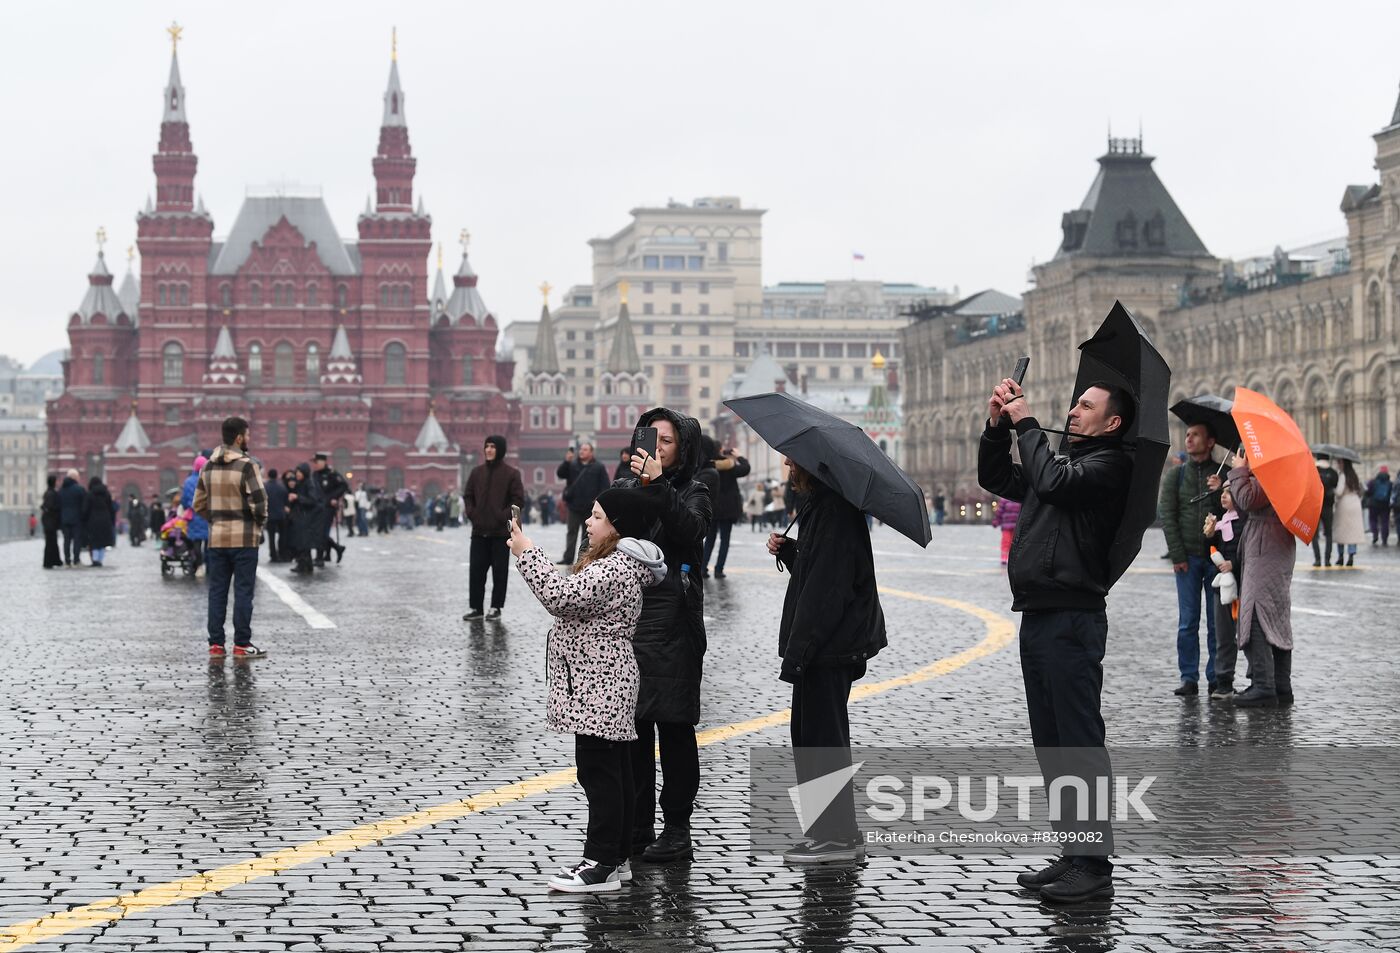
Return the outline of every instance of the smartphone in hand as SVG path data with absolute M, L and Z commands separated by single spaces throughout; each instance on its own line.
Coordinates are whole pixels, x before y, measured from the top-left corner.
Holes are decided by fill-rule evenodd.
M 519 526 L 520 526 L 520 520 L 522 511 L 520 505 L 511 504 L 510 509 L 512 522 Z
M 632 442 L 632 453 L 644 452 L 650 457 L 656 457 L 658 434 L 657 427 L 637 427 L 634 431 Z
M 1018 385 L 1022 385 L 1030 360 L 1029 356 L 1023 356 L 1018 360 L 1012 373 L 1011 377 Z

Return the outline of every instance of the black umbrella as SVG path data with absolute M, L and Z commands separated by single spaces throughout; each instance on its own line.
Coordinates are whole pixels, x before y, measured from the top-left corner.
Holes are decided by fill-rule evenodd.
M 1171 443 L 1167 413 L 1171 370 L 1137 321 L 1118 301 L 1093 336 L 1079 346 L 1081 357 L 1073 396 L 1075 400 L 1096 381 L 1116 384 L 1130 393 L 1137 404 L 1134 420 L 1124 435 L 1125 448 L 1135 460 L 1123 516 L 1109 552 L 1110 584 L 1118 580 L 1140 551 L 1143 533 L 1157 519 L 1158 491 L 1163 465 Z
M 1184 399 L 1171 406 L 1169 411 L 1188 425 L 1205 424 L 1210 430 L 1218 444 L 1233 452 L 1242 442 L 1231 412 L 1233 401 L 1213 394 L 1202 394 L 1195 397 Z
M 764 441 L 822 481 L 855 506 L 926 548 L 932 537 L 923 490 L 879 448 L 861 428 L 784 393 L 769 393 L 724 401 L 724 405 L 746 422 Z
M 1361 463 L 1360 454 L 1349 448 L 1339 445 L 1322 443 L 1312 445 L 1310 449 L 1316 456 L 1346 460 L 1355 463 Z

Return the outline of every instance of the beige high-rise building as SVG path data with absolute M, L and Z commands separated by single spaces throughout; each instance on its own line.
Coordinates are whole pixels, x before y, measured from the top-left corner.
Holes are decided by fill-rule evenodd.
M 735 369 L 735 325 L 759 319 L 764 295 L 761 280 L 761 209 L 744 209 L 738 197 L 697 198 L 692 204 L 671 202 L 665 207 L 632 209 L 632 222 L 610 237 L 593 239 L 593 296 L 599 319 L 596 355 L 607 356 L 620 304 L 619 282 L 629 282 L 628 304 L 641 360 L 656 400 L 669 407 L 707 422 L 716 415 L 724 383 Z

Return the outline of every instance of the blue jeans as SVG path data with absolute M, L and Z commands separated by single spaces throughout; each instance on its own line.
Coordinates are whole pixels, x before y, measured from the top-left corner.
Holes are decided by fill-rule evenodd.
M 1182 682 L 1198 682 L 1200 657 L 1199 628 L 1203 599 L 1215 598 L 1215 591 L 1209 586 L 1218 573 L 1213 562 L 1206 556 L 1187 556 L 1188 570 L 1174 573 L 1177 588 L 1179 619 L 1177 643 L 1179 668 Z M 1207 640 L 1208 656 L 1206 676 L 1208 682 L 1214 682 L 1216 653 L 1215 638 L 1215 615 L 1213 610 L 1206 613 L 1208 636 Z
M 210 644 L 224 645 L 225 641 L 224 625 L 227 613 L 229 584 L 232 580 L 234 591 L 234 641 L 236 646 L 250 645 L 255 582 L 259 551 L 258 547 L 222 548 L 209 547 L 206 551 L 205 560 L 208 589 L 208 635 Z

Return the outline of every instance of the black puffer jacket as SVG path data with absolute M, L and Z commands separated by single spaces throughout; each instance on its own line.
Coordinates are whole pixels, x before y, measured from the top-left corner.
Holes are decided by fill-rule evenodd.
M 1094 439 L 1072 444 L 1066 456 L 1055 455 L 1036 419 L 1027 417 L 1016 425 L 1021 465 L 1013 465 L 1010 454 L 1011 428 L 986 427 L 979 444 L 978 483 L 988 492 L 1023 503 L 1009 557 L 1008 576 L 1013 596 L 1012 611 L 1039 611 L 1069 609 L 1103 610 L 1110 585 L 1109 550 L 1122 518 L 1133 462 L 1117 440 Z
M 700 426 L 696 420 L 659 407 L 642 414 L 635 426 L 651 426 L 659 419 L 669 420 L 676 429 L 679 443 L 676 464 L 655 484 L 665 488 L 668 503 L 647 537 L 662 550 L 668 571 L 663 583 L 643 590 L 643 605 L 633 642 L 641 677 L 636 719 L 646 721 L 697 724 L 700 717 L 700 694 L 706 639 L 703 616 L 703 581 L 701 575 L 704 541 L 712 519 L 710 487 L 696 476 L 701 464 Z M 640 486 L 636 476 L 615 481 L 617 486 Z M 688 574 L 680 571 L 681 565 L 689 565 Z
M 813 490 L 805 495 L 799 517 L 800 537 L 785 541 L 778 555 L 791 574 L 785 597 L 779 635 L 779 653 L 783 658 L 781 679 L 792 682 L 812 666 L 855 665 L 872 657 L 887 645 L 885 622 L 877 590 L 869 528 L 861 511 L 820 482 L 813 479 Z
M 709 465 L 716 471 L 716 484 L 713 501 L 714 522 L 740 522 L 744 517 L 744 502 L 738 481 L 748 476 L 751 471 L 750 463 L 742 456 L 726 457 L 721 454 L 721 447 L 712 439 L 705 437 L 703 444 Z

